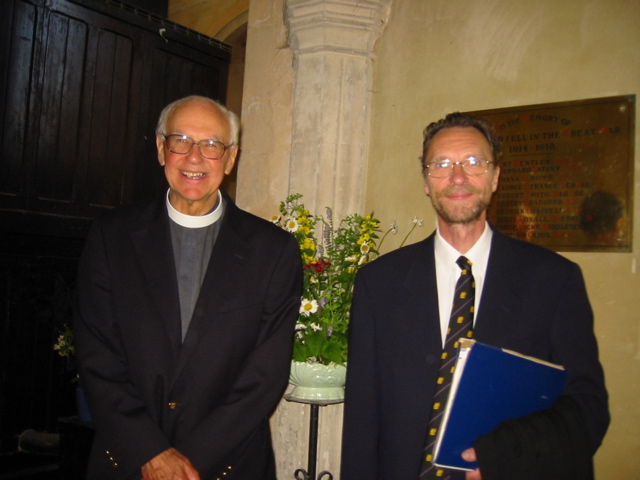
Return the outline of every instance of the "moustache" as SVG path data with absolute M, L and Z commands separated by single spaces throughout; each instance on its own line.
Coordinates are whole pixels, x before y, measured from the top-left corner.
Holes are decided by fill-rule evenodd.
M 440 192 L 439 196 L 443 197 L 444 196 L 459 195 L 474 194 L 478 194 L 482 193 L 482 190 L 472 186 L 451 186 L 453 187 L 448 187 L 444 189 Z

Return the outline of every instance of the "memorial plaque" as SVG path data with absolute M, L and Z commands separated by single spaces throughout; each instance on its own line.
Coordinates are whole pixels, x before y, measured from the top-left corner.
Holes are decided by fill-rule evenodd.
M 503 153 L 499 186 L 488 212 L 488 219 L 501 231 L 512 237 L 539 244 L 557 251 L 593 251 L 630 252 L 632 245 L 635 95 L 468 112 L 473 115 L 485 118 L 494 124 L 503 145 Z

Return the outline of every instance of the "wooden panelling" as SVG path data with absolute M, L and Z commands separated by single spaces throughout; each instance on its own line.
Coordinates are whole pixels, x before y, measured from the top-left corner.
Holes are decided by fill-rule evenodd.
M 223 101 L 230 53 L 225 45 L 154 16 L 139 17 L 114 0 L 13 0 L 3 13 L 2 26 L 8 27 L 1 33 L 4 47 L 2 86 L 5 93 L 0 146 L 0 231 L 29 231 L 39 225 L 59 224 L 46 234 L 63 236 L 77 233 L 77 225 L 86 225 L 100 211 L 148 198 L 166 187 L 162 173 L 156 161 L 154 132 L 157 116 L 164 105 L 181 96 L 200 93 Z M 42 221 L 42 215 L 56 218 Z

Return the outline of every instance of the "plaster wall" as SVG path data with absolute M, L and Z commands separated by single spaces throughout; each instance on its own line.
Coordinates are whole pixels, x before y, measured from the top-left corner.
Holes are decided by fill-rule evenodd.
M 293 53 L 288 46 L 284 22 L 284 0 L 254 0 L 250 2 L 242 112 L 241 156 L 238 166 L 238 192 L 237 201 L 239 206 L 266 219 L 278 213 L 279 202 L 287 197 L 289 185 L 289 163 L 291 147 L 293 98 Z
M 224 42 L 231 32 L 247 22 L 247 11 L 249 7 L 249 0 L 218 0 L 214 2 L 193 0 L 169 0 L 168 16 L 171 20 Z

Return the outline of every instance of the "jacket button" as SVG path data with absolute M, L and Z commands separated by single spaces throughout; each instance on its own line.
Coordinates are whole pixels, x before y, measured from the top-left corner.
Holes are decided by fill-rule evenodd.
M 175 402 L 169 402 L 168 404 L 169 408 L 173 410 L 177 408 L 177 403 Z

